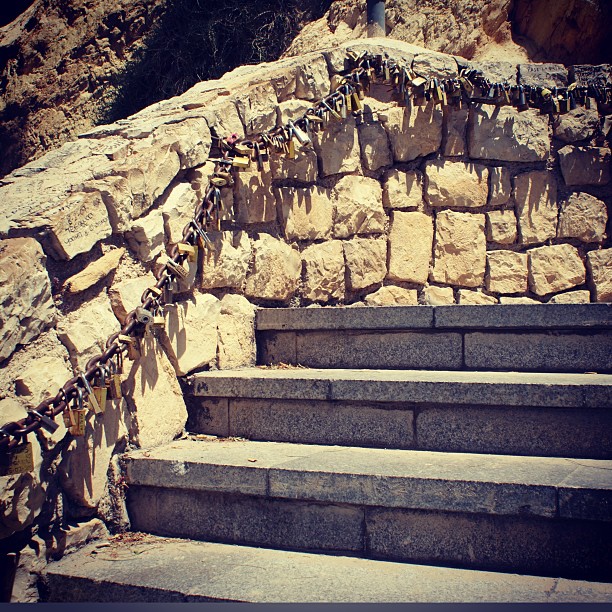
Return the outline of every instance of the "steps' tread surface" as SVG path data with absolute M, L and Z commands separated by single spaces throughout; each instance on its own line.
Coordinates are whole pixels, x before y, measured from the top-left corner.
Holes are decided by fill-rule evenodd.
M 226 601 L 262 603 L 319 602 L 413 602 L 426 603 L 449 602 L 612 602 L 612 584 L 408 564 L 338 556 L 331 556 L 147 536 L 143 540 L 117 547 L 100 548 L 98 544 L 92 544 L 47 566 L 51 602 L 143 602 Z
M 218 370 L 199 373 L 192 377 L 194 395 L 212 397 L 236 397 L 393 402 L 413 402 L 519 406 L 576 407 L 612 407 L 612 374 L 463 371 L 400 370 L 380 369 L 265 368 L 255 367 L 232 370 Z
M 127 460 L 127 479 L 130 485 L 157 487 L 167 483 L 174 489 L 199 490 L 331 503 L 487 514 L 612 521 L 612 461 L 600 460 L 444 453 L 439 452 L 310 445 L 221 439 L 217 440 L 180 440 L 160 448 L 131 452 Z

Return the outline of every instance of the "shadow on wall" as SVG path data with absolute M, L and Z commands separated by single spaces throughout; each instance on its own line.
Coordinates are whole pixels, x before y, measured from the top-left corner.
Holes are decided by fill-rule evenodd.
M 98 124 L 109 123 L 128 116 L 154 103 L 181 94 L 199 81 L 218 78 L 228 71 L 245 64 L 254 64 L 276 60 L 290 44 L 304 24 L 323 16 L 331 4 L 331 0 L 260 0 L 253 2 L 242 0 L 222 0 L 216 3 L 203 0 L 174 0 L 144 47 L 117 78 L 115 99 L 101 112 Z

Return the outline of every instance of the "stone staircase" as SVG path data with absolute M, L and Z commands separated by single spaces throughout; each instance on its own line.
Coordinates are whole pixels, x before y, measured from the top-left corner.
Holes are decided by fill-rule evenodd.
M 101 548 L 95 543 L 47 567 L 48 601 L 451 602 L 611 602 L 612 592 L 612 304 L 581 305 L 262 309 L 257 313 L 258 361 L 264 368 L 203 372 L 191 377 L 189 436 L 163 447 L 132 452 L 127 458 L 128 506 L 133 531 L 150 534 L 120 548 Z

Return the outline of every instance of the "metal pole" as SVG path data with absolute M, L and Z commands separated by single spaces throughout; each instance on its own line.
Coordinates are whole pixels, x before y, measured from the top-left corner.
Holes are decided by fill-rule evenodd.
M 367 33 L 369 38 L 376 37 L 386 37 L 385 22 L 385 0 L 367 0 Z

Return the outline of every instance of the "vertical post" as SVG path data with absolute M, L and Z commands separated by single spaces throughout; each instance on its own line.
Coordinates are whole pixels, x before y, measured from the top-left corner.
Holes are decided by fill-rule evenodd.
M 367 0 L 367 32 L 368 38 L 377 37 L 386 37 L 385 20 L 385 0 Z

